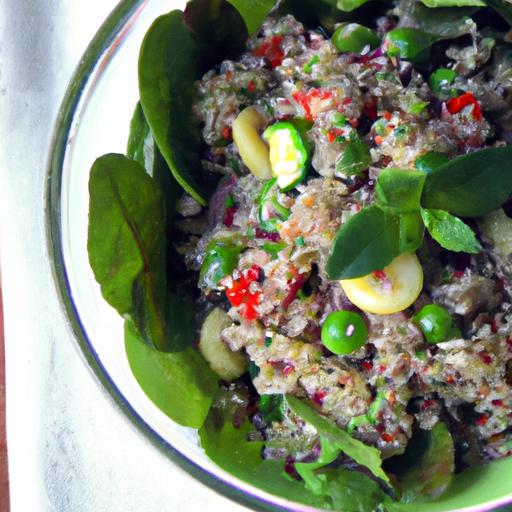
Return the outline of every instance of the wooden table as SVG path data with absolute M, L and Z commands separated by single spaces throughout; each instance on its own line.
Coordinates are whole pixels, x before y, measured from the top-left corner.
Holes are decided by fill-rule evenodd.
M 0 512 L 7 512 L 9 509 L 9 496 L 8 483 L 7 460 L 6 430 L 5 407 L 5 354 L 4 347 L 3 324 L 2 302 L 1 289 L 0 290 Z

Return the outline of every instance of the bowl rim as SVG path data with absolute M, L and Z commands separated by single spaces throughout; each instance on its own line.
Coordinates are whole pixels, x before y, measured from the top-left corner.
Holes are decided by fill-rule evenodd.
M 73 73 L 60 106 L 53 130 L 47 165 L 44 195 L 44 213 L 46 242 L 54 284 L 67 320 L 87 365 L 116 404 L 136 428 L 162 453 L 190 475 L 210 489 L 240 504 L 256 510 L 273 511 L 280 510 L 294 512 L 300 510 L 304 512 L 315 512 L 320 510 L 276 496 L 277 502 L 265 497 L 271 495 L 249 484 L 254 493 L 238 487 L 192 461 L 155 431 L 134 408 L 117 386 L 102 363 L 82 324 L 76 303 L 73 298 L 63 254 L 62 241 L 61 209 L 62 177 L 66 157 L 70 144 L 70 136 L 76 119 L 80 117 L 79 104 L 93 83 L 96 75 L 103 73 L 99 66 L 106 52 L 111 52 L 110 59 L 118 48 L 114 43 L 121 32 L 128 30 L 151 0 L 121 0 L 101 25 L 87 47 Z M 512 493 L 487 503 L 458 509 L 452 512 L 483 512 L 512 503 Z

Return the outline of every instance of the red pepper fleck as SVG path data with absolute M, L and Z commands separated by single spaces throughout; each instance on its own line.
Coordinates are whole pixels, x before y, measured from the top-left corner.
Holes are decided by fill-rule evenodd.
M 364 361 L 362 362 L 362 366 L 365 370 L 369 371 L 373 369 L 373 363 L 370 361 Z
M 252 95 L 255 91 L 255 85 L 253 81 L 251 80 L 248 84 L 248 90 Z
M 431 407 L 435 404 L 435 401 L 430 399 L 425 399 L 427 400 L 424 400 L 421 406 L 422 409 L 425 410 Z
M 482 120 L 482 115 L 480 105 L 471 92 L 466 92 L 460 96 L 455 98 L 450 99 L 446 104 L 448 110 L 452 115 L 459 112 L 469 105 L 473 105 L 472 116 L 477 120 Z
M 499 399 L 496 399 L 491 401 L 492 405 L 495 406 L 499 407 L 503 406 L 503 400 Z
M 233 206 L 226 209 L 223 220 L 223 224 L 227 227 L 232 227 L 235 214 L 236 214 L 237 208 Z
M 316 99 L 320 101 L 323 101 L 332 99 L 333 95 L 331 91 L 323 89 L 312 88 L 305 92 L 301 90 L 295 91 L 292 95 L 293 99 L 300 105 L 301 105 L 305 112 L 305 118 L 311 121 L 315 117 L 312 110 L 311 105 L 313 99 Z
M 244 318 L 248 320 L 254 320 L 259 316 L 256 310 L 256 306 L 259 304 L 261 293 L 259 292 L 250 292 L 249 287 L 251 283 L 259 279 L 261 274 L 261 269 L 256 265 L 254 265 L 241 276 L 238 280 L 234 280 L 231 287 L 226 290 L 226 295 L 231 305 L 236 307 L 243 306 L 241 313 Z
M 324 404 L 323 403 L 324 398 L 326 397 L 328 393 L 326 391 L 322 390 L 314 392 L 313 397 L 312 396 L 313 401 L 320 405 Z
M 387 279 L 387 277 L 386 273 L 382 270 L 378 270 L 373 272 L 373 277 L 379 281 Z
M 456 270 L 453 272 L 453 276 L 456 278 L 462 278 L 464 274 L 464 271 L 458 270 Z
M 351 104 L 353 100 L 350 98 L 345 98 L 343 101 L 343 105 L 347 105 Z
M 387 443 L 389 443 L 393 442 L 394 438 L 391 434 L 384 432 L 381 435 L 382 440 L 383 440 Z
M 297 294 L 304 284 L 305 278 L 305 274 L 299 274 L 295 280 L 291 284 L 289 291 L 287 295 L 284 299 L 281 305 L 282 309 L 286 310 L 293 301 L 296 298 Z
M 386 366 L 382 365 L 379 365 L 378 370 L 378 372 L 382 374 L 383 373 L 386 371 Z
M 390 121 L 392 119 L 392 115 L 389 111 L 385 111 L 382 116 L 382 117 L 388 121 Z
M 281 46 L 283 40 L 282 36 L 277 35 L 265 38 L 258 48 L 253 51 L 253 55 L 267 58 L 267 59 L 272 67 L 280 66 L 284 57 L 284 52 Z
M 289 375 L 295 371 L 295 369 L 294 365 L 290 364 L 287 364 L 282 370 L 282 372 L 284 376 L 288 376 Z
M 446 377 L 446 381 L 448 384 L 452 384 L 455 383 L 455 378 L 451 375 L 450 375 Z
M 232 128 L 226 125 L 222 128 L 221 133 L 222 137 L 227 140 L 231 139 L 232 133 Z
M 477 353 L 484 364 L 488 365 L 492 363 L 492 358 L 487 352 L 484 351 Z
M 327 132 L 327 137 L 330 143 L 333 143 L 338 136 L 342 136 L 345 133 L 343 129 L 335 128 L 333 128 Z
M 479 417 L 475 420 L 475 424 L 479 426 L 485 426 L 488 421 L 489 417 L 485 414 L 482 414 L 478 416 Z

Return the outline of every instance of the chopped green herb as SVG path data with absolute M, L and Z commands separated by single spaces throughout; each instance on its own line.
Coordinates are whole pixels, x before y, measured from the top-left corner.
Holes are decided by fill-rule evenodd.
M 295 244 L 297 247 L 301 247 L 305 245 L 305 242 L 304 237 L 300 236 L 295 240 Z
M 421 114 L 430 103 L 431 102 L 425 101 L 422 101 L 414 103 L 409 107 L 408 112 L 414 115 L 418 115 Z
M 303 68 L 304 72 L 310 74 L 314 65 L 320 62 L 320 59 L 318 55 L 314 55 L 309 61 L 309 62 L 305 64 Z

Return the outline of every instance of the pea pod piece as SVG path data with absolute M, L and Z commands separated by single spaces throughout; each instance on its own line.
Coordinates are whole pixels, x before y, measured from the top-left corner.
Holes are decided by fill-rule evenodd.
M 220 240 L 211 242 L 208 248 L 201 267 L 199 279 L 199 287 L 204 288 L 215 288 L 220 280 L 231 273 L 236 268 L 238 261 L 238 256 L 242 250 L 242 246 L 237 244 L 230 240 Z
M 277 178 L 277 184 L 282 191 L 289 191 L 305 179 L 307 173 L 307 169 L 309 158 L 309 152 L 305 143 L 298 129 L 291 122 L 278 122 L 265 130 L 262 137 L 268 142 L 270 149 L 270 162 L 273 176 Z
M 396 28 L 387 33 L 385 39 L 385 46 L 388 56 L 393 57 L 397 57 L 417 63 L 426 62 L 429 58 L 431 45 L 435 42 L 435 38 L 431 35 L 418 29 L 408 28 Z
M 260 226 L 264 231 L 271 232 L 277 232 L 281 223 L 287 219 L 290 214 L 290 210 L 279 203 L 276 193 L 275 186 L 277 182 L 278 178 L 273 178 L 265 183 L 258 199 L 258 219 Z
M 380 43 L 378 36 L 369 28 L 357 23 L 344 23 L 337 27 L 337 28 L 332 36 L 331 40 L 335 47 L 341 52 L 361 53 L 368 45 L 371 49 L 377 48 Z

